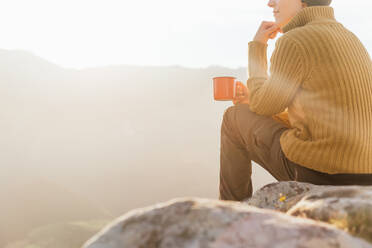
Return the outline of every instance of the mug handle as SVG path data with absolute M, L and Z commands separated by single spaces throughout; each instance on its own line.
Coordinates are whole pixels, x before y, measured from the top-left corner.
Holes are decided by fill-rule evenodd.
M 238 81 L 236 79 L 234 80 L 233 91 L 233 98 L 237 97 L 236 96 L 236 86 Z
M 236 95 L 236 92 L 237 82 L 243 83 L 240 81 L 235 79 L 234 81 L 233 94 L 234 99 Z

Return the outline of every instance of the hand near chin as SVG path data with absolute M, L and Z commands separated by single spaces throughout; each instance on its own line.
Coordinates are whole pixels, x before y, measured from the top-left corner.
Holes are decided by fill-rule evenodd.
M 275 22 L 273 22 L 263 21 L 260 26 L 253 40 L 261 42 L 265 44 L 267 43 L 268 39 L 274 39 L 279 32 L 283 33 L 283 32 L 280 26 Z
M 239 104 L 249 104 L 249 92 L 248 88 L 242 83 L 243 82 L 237 81 L 236 88 L 236 95 L 233 99 L 233 103 L 234 105 Z

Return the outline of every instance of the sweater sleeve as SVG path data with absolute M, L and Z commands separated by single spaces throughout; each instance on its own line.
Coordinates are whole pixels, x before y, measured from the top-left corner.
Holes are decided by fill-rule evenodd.
M 271 116 L 284 111 L 289 106 L 301 84 L 305 80 L 309 69 L 306 63 L 305 58 L 299 46 L 284 35 L 277 40 L 276 45 L 270 60 L 270 75 L 267 74 L 267 60 L 266 55 L 267 49 L 267 45 L 258 41 L 250 41 L 248 44 L 248 71 L 249 77 L 247 81 L 247 86 L 249 90 L 249 105 L 251 111 L 261 115 Z

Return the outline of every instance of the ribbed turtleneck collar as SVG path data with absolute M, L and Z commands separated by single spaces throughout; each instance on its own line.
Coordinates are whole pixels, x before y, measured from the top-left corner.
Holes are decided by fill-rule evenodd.
M 335 20 L 334 13 L 334 9 L 330 6 L 309 6 L 311 7 L 306 7 L 302 9 L 285 25 L 282 28 L 283 33 L 284 33 L 294 28 L 301 26 L 303 26 L 308 23 L 316 19 L 323 19 L 323 18 Z

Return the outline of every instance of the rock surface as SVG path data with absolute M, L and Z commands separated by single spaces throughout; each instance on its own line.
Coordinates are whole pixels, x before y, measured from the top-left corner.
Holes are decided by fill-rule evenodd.
M 270 184 L 263 187 L 259 190 L 250 198 L 243 202 L 250 205 L 262 208 L 279 210 L 293 216 L 304 217 L 326 222 L 346 231 L 353 235 L 364 239 L 372 243 L 372 186 L 320 186 L 304 183 L 290 181 L 288 182 L 279 182 Z
M 270 248 L 276 247 L 291 248 L 330 247 L 347 248 L 353 247 L 364 248 L 372 248 L 371 244 L 362 239 L 352 236 L 342 230 L 324 222 L 316 221 L 306 218 L 296 217 L 271 209 L 263 209 L 240 202 L 195 198 L 177 198 L 172 200 L 151 206 L 130 211 L 106 227 L 100 232 L 85 243 L 84 248 L 121 248 L 125 247 L 138 248 L 202 248 L 206 247 L 215 248 Z M 303 185 L 306 191 L 307 186 Z
M 301 183 L 293 181 L 282 181 L 284 182 L 279 182 L 268 184 L 264 186 L 260 189 L 255 192 L 252 197 L 247 199 L 243 200 L 244 203 L 261 208 L 278 210 L 282 212 L 285 212 L 299 201 L 310 191 L 314 192 L 318 189 L 322 188 L 323 186 L 314 185 L 309 183 Z

